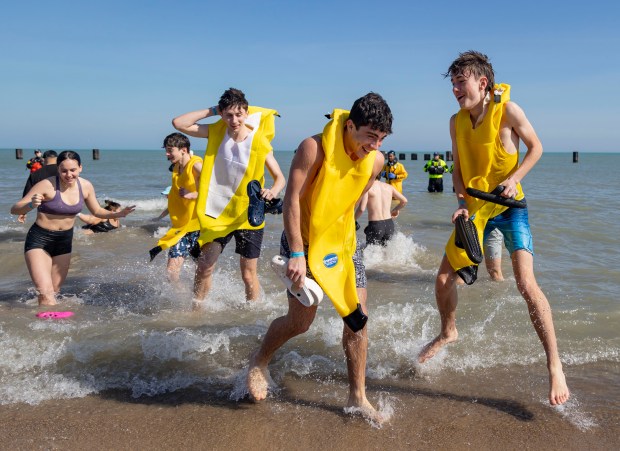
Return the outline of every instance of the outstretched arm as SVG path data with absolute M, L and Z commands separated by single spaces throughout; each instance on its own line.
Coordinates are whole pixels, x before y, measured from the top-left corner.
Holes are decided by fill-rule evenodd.
M 209 107 L 211 108 L 186 113 L 173 119 L 172 124 L 174 128 L 188 135 L 193 137 L 208 138 L 209 131 L 208 124 L 198 124 L 198 121 L 214 116 L 219 115 L 219 111 L 218 107 Z
M 128 206 L 117 212 L 113 212 L 105 209 L 100 206 L 96 199 L 95 191 L 93 186 L 89 181 L 80 178 L 82 184 L 82 188 L 84 196 L 84 201 L 88 209 L 95 217 L 103 219 L 112 219 L 123 218 L 135 210 L 135 206 Z

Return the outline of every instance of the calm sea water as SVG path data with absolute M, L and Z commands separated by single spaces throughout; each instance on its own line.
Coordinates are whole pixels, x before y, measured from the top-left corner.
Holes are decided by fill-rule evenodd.
M 36 301 L 23 257 L 23 241 L 34 215 L 22 226 L 9 213 L 10 206 L 20 197 L 27 174 L 24 160 L 15 160 L 14 150 L 0 150 L 0 366 L 0 404 L 37 403 L 47 399 L 78 397 L 115 388 L 131 391 L 134 396 L 154 395 L 191 387 L 239 398 L 243 394 L 238 382 L 250 351 L 257 346 L 271 321 L 286 312 L 286 295 L 269 266 L 270 257 L 277 253 L 282 217 L 268 217 L 263 253 L 258 265 L 264 295 L 264 301 L 247 306 L 232 244 L 222 254 L 205 310 L 198 314 L 191 312 L 191 288 L 194 266 L 189 261 L 184 268 L 180 290 L 174 290 L 165 282 L 165 254 L 148 263 L 148 252 L 169 223 L 152 221 L 167 204 L 159 192 L 169 184 L 170 175 L 163 151 L 102 150 L 100 161 L 92 161 L 90 151 L 83 151 L 83 176 L 93 182 L 99 199 L 109 198 L 138 207 L 135 213 L 124 220 L 122 230 L 88 237 L 76 229 L 71 269 L 63 290 L 63 307 L 77 312 L 73 319 L 54 322 L 35 319 Z M 410 202 L 397 220 L 398 234 L 386 249 L 368 248 L 365 257 L 369 280 L 370 338 L 368 377 L 378 380 L 429 377 L 444 371 L 504 373 L 512 365 L 530 365 L 534 378 L 522 387 L 522 381 L 514 381 L 523 395 L 546 402 L 545 355 L 529 321 L 525 305 L 515 286 L 508 255 L 504 253 L 503 268 L 507 281 L 493 284 L 481 268 L 481 279 L 471 287 L 460 287 L 459 321 L 460 343 L 448 348 L 422 368 L 415 362 L 419 349 L 438 332 L 439 320 L 434 301 L 434 277 L 452 226 L 448 220 L 456 204 L 447 178 L 443 195 L 426 193 L 427 175 L 422 171 L 423 161 L 403 161 L 410 175 L 403 188 Z M 620 367 L 618 239 L 620 227 L 617 175 L 620 171 L 620 154 L 581 154 L 579 164 L 572 163 L 572 154 L 545 154 L 524 181 L 534 238 L 536 275 L 552 306 L 561 355 L 570 381 L 571 368 L 595 367 L 615 374 Z M 289 342 L 276 356 L 271 373 L 277 381 L 290 374 L 323 379 L 347 374 L 340 343 L 342 323 L 330 303 L 325 301 L 310 332 Z M 573 390 L 573 412 L 610 396 Z M 293 153 L 275 152 L 283 170 L 287 173 Z

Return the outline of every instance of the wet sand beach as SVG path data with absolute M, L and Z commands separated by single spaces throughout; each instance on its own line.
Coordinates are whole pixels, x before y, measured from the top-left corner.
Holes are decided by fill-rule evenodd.
M 601 399 L 601 404 L 587 414 L 570 412 L 550 407 L 545 401 L 535 402 L 517 393 L 522 390 L 540 391 L 540 386 L 529 387 L 529 381 L 537 382 L 544 374 L 533 377 L 525 367 L 506 368 L 503 376 L 479 374 L 473 377 L 457 373 L 443 374 L 439 380 L 412 376 L 411 380 L 389 381 L 368 381 L 369 398 L 385 412 L 391 413 L 391 419 L 380 428 L 358 417 L 344 413 L 341 404 L 347 393 L 344 380 L 317 381 L 312 378 L 285 378 L 278 392 L 261 403 L 230 401 L 226 390 L 219 395 L 189 389 L 170 394 L 134 399 L 127 392 L 111 391 L 83 398 L 47 401 L 35 406 L 17 404 L 0 407 L 0 432 L 3 449 L 343 449 L 460 449 L 609 450 L 617 447 L 620 430 L 617 385 L 614 401 Z M 611 384 L 619 369 L 588 365 L 571 369 L 571 384 L 577 391 L 597 392 L 600 388 L 584 382 L 579 375 L 600 371 L 602 385 Z

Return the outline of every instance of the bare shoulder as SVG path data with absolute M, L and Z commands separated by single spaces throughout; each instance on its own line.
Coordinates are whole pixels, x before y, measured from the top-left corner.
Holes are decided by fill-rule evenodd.
M 512 123 L 514 121 L 518 122 L 527 119 L 524 111 L 519 105 L 512 101 L 508 101 L 505 105 L 505 115 L 506 119 Z
M 297 148 L 293 161 L 293 166 L 309 168 L 323 161 L 324 154 L 320 135 L 314 135 L 316 136 L 309 137 L 303 140 Z
M 94 190 L 94 188 L 91 182 L 86 179 L 79 177 L 79 179 L 82 189 L 86 195 L 90 193 Z

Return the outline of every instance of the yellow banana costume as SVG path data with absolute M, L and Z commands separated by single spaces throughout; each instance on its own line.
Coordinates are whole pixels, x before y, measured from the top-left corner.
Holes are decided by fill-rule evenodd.
M 308 211 L 311 211 L 309 227 L 304 237 L 304 227 L 302 226 L 302 236 L 309 245 L 308 256 L 308 264 L 312 274 L 330 299 L 339 314 L 354 332 L 363 328 L 366 318 L 362 313 L 357 295 L 355 269 L 352 259 L 356 246 L 354 207 L 371 177 L 377 151 L 372 151 L 364 158 L 353 161 L 345 151 L 343 140 L 345 124 L 349 116 L 349 111 L 335 109 L 331 116 L 331 121 L 325 126 L 322 136 L 322 145 L 324 153 L 324 161 L 311 190 L 309 205 L 302 206 L 302 223 L 308 223 Z M 360 324 L 360 313 L 364 317 Z
M 179 174 L 175 167 L 172 176 L 172 184 L 171 189 L 168 195 L 168 210 L 172 225 L 166 234 L 158 241 L 158 245 L 163 250 L 171 247 L 178 243 L 183 236 L 188 233 L 200 230 L 200 226 L 196 212 L 196 199 L 188 199 L 182 198 L 179 194 L 180 187 L 190 192 L 195 192 L 197 189 L 193 173 L 193 166 L 197 163 L 202 162 L 201 158 L 197 156 L 192 156 L 183 170 L 183 172 Z
M 199 240 L 200 246 L 240 229 L 262 229 L 265 223 L 255 227 L 249 224 L 248 219 L 249 198 L 247 194 L 248 181 L 257 180 L 264 186 L 264 170 L 266 157 L 272 150 L 271 142 L 275 135 L 275 116 L 278 111 L 253 106 L 249 106 L 245 125 L 252 130 L 243 143 L 236 143 L 228 136 L 226 123 L 222 119 L 209 125 L 209 136 L 200 181 L 199 193 L 197 201 L 197 211 L 201 232 Z
M 502 94 L 497 103 L 492 95 L 487 111 L 482 123 L 474 129 L 471 123 L 469 110 L 462 110 L 458 112 L 455 119 L 456 140 L 459 162 L 464 186 L 487 192 L 492 190 L 518 168 L 519 160 L 519 153 L 508 154 L 504 148 L 499 135 L 499 131 L 506 102 L 510 101 L 510 86 L 506 84 L 494 85 L 493 91 Z M 467 205 L 470 216 L 477 229 L 479 242 L 483 243 L 483 233 L 488 220 L 504 212 L 508 207 L 467 196 Z M 476 266 L 468 257 L 464 249 L 456 247 L 454 231 L 445 248 L 446 254 L 453 269 L 457 271 L 470 266 Z M 524 198 L 522 188 L 519 182 L 517 189 L 516 201 Z

